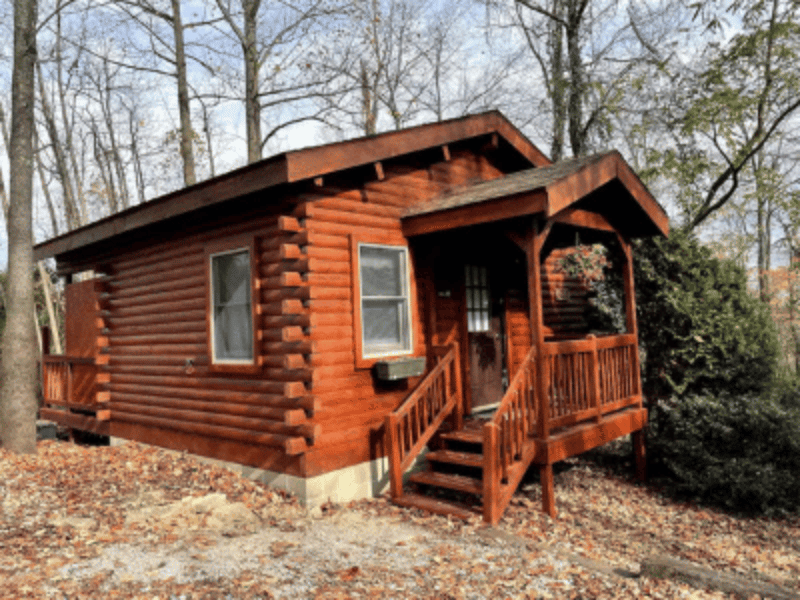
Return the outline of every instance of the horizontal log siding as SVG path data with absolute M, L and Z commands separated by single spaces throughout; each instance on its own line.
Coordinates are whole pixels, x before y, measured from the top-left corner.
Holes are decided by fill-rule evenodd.
M 313 349 L 308 356 L 311 391 L 320 408 L 313 415 L 313 422 L 321 431 L 305 458 L 307 477 L 367 461 L 376 457 L 370 441 L 370 432 L 379 428 L 384 418 L 405 396 L 406 392 L 395 390 L 385 394 L 375 389 L 370 369 L 357 369 L 355 356 L 350 238 L 351 234 L 369 237 L 392 237 L 397 241 L 402 240 L 398 208 L 381 206 L 367 207 L 350 192 L 339 194 L 337 189 L 302 194 L 307 204 L 299 206 L 296 215 L 303 222 L 303 231 L 299 234 L 308 269 L 303 278 L 306 292 L 306 309 L 309 323 L 307 329 Z
M 102 371 L 101 388 L 109 392 L 112 434 L 223 459 L 303 475 L 298 457 L 320 432 L 309 417 L 316 405 L 305 382 L 310 378 L 309 364 L 302 352 L 311 344 L 304 328 L 309 325 L 309 315 L 302 303 L 307 257 L 300 252 L 301 237 L 279 226 L 278 216 L 244 219 L 241 223 L 194 233 L 148 246 L 146 250 L 123 253 L 107 266 L 108 276 L 101 278 Z M 261 352 L 261 368 L 251 374 L 211 370 L 208 352 L 205 244 L 239 235 L 255 235 L 259 278 L 254 299 L 259 307 L 255 332 Z
M 502 174 L 486 158 L 464 150 L 453 154 L 451 161 L 438 163 L 429 168 L 405 165 L 383 164 L 385 179 L 369 181 L 361 187 L 349 188 L 336 181 L 305 192 L 300 197 L 305 203 L 298 206 L 295 216 L 301 219 L 303 230 L 299 235 L 309 271 L 303 276 L 308 288 L 306 306 L 313 321 L 309 328 L 313 349 L 309 358 L 312 374 L 311 390 L 320 407 L 312 421 L 320 427 L 321 433 L 305 456 L 307 477 L 375 459 L 386 454 L 383 445 L 383 424 L 386 416 L 405 399 L 418 382 L 418 378 L 392 384 L 382 384 L 375 381 L 369 368 L 357 368 L 356 363 L 353 320 L 354 308 L 350 236 L 390 244 L 405 244 L 399 220 L 405 207 L 440 194 L 455 186 L 479 179 L 490 179 Z M 437 303 L 436 334 L 443 339 L 460 323 L 458 303 L 453 299 L 449 302 Z M 427 320 L 424 316 L 424 286 L 417 285 L 413 319 L 418 352 L 422 354 L 428 341 Z
M 543 313 L 545 326 L 552 328 L 556 335 L 584 333 L 588 330 L 585 318 L 585 311 L 587 307 L 589 286 L 576 275 L 571 275 L 564 270 L 562 262 L 572 249 L 568 248 L 555 250 L 545 259 L 542 279 L 543 299 Z
M 516 298 L 509 298 L 506 315 L 506 329 L 510 377 L 514 376 L 530 350 L 531 346 L 530 316 L 528 306 L 524 299 Z

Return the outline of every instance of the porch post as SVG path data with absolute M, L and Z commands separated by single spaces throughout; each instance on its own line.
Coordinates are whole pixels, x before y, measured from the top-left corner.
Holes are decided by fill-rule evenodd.
M 549 405 L 547 387 L 548 358 L 544 356 L 544 330 L 542 300 L 541 266 L 540 261 L 542 248 L 552 226 L 552 222 L 547 222 L 540 232 L 538 222 L 534 219 L 530 232 L 527 256 L 528 260 L 528 275 L 529 297 L 530 323 L 532 338 L 532 344 L 536 349 L 536 378 L 535 387 L 537 400 L 537 437 L 545 440 L 549 435 Z
M 635 391 L 639 396 L 639 407 L 642 408 L 640 362 L 638 348 L 638 328 L 636 314 L 636 308 L 635 287 L 634 283 L 632 251 L 631 245 L 628 240 L 618 233 L 617 238 L 624 254 L 623 271 L 623 276 L 625 295 L 626 328 L 628 333 L 633 334 L 636 338 L 636 342 L 631 360 L 632 364 L 634 381 Z

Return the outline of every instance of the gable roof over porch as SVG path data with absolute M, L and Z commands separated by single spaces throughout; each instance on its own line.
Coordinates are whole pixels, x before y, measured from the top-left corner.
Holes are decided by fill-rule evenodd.
M 600 215 L 618 231 L 630 238 L 669 234 L 668 215 L 616 150 L 586 157 L 576 158 L 549 165 L 517 172 L 438 197 L 425 204 L 411 207 L 406 211 L 403 221 L 403 232 L 409 236 L 418 235 L 534 214 L 542 214 L 549 219 L 569 209 L 581 210 L 589 216 Z

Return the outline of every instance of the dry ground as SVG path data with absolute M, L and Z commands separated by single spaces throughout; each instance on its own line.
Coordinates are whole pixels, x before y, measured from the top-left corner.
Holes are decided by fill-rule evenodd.
M 464 523 L 396 508 L 383 499 L 355 503 L 346 507 L 329 506 L 320 514 L 309 514 L 293 499 L 188 456 L 131 443 L 116 447 L 89 447 L 45 440 L 34 457 L 14 456 L 0 448 L 0 596 L 11 598 L 546 598 L 725 598 L 721 594 L 670 581 L 634 577 L 644 556 L 663 553 L 722 571 L 775 580 L 800 593 L 800 519 L 747 519 L 672 501 L 651 488 L 633 484 L 627 477 L 586 461 L 571 461 L 556 477 L 557 520 L 539 513 L 540 489 L 535 480 L 525 482 L 497 528 L 485 529 L 480 521 Z

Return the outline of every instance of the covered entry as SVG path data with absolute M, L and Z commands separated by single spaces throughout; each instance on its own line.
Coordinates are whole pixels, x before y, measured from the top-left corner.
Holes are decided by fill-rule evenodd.
M 412 242 L 421 277 L 429 281 L 425 304 L 433 363 L 430 373 L 386 422 L 392 477 L 392 492 L 396 502 L 451 514 L 468 514 L 469 508 L 418 494 L 405 494 L 400 477 L 404 463 L 438 431 L 443 446 L 428 453 L 429 470 L 410 477 L 423 490 L 452 489 L 478 496 L 485 521 L 496 523 L 530 464 L 538 464 L 543 490 L 543 511 L 556 515 L 552 464 L 622 436 L 633 433 L 638 475 L 644 476 L 644 447 L 642 433 L 648 415 L 641 396 L 631 238 L 668 233 L 666 214 L 616 152 L 524 171 L 480 184 L 409 211 L 402 226 Z M 558 293 L 553 266 L 562 248 L 574 246 L 579 238 L 586 243 L 602 242 L 619 255 L 625 321 L 615 330 L 591 331 L 585 323 L 559 315 L 559 301 L 580 305 L 580 294 Z M 480 431 L 463 428 L 463 416 L 495 403 L 495 410 Z M 451 386 L 459 372 L 464 386 Z

